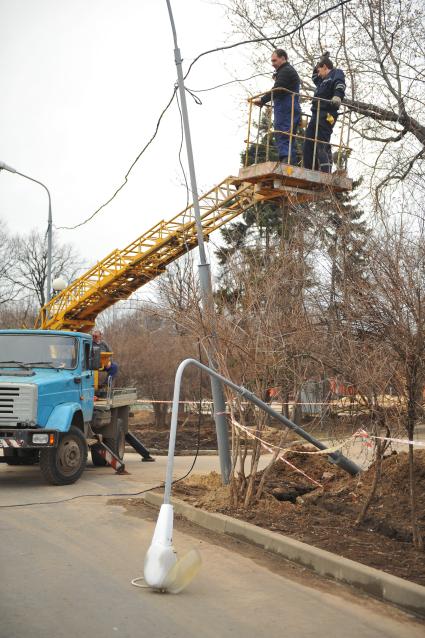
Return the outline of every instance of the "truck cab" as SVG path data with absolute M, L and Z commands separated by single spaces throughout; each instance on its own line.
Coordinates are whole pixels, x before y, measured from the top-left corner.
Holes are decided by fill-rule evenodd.
M 89 334 L 69 331 L 39 330 L 0 330 L 0 454 L 0 461 L 12 465 L 26 465 L 39 463 L 42 473 L 48 482 L 61 485 L 75 482 L 85 469 L 89 445 L 103 439 L 116 455 L 123 457 L 125 436 L 128 430 L 129 406 L 137 398 L 133 389 L 122 389 L 115 394 L 113 390 L 106 399 L 95 400 L 95 371 L 98 365 L 93 359 L 92 338 Z M 94 465 L 105 465 L 105 461 L 96 451 L 95 446 L 91 451 Z

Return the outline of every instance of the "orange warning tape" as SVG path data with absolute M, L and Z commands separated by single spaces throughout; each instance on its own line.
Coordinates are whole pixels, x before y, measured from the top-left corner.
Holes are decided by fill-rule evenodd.
M 236 427 L 243 431 L 251 438 L 258 440 L 265 449 L 271 453 L 274 453 L 272 447 L 283 451 L 277 456 L 277 460 L 280 460 L 305 477 L 310 481 L 319 487 L 323 487 L 324 486 L 308 475 L 302 470 L 294 465 L 286 459 L 284 458 L 284 454 L 291 450 L 277 447 L 272 444 L 269 444 L 259 437 L 250 432 L 246 427 L 240 424 L 231 417 L 232 424 Z

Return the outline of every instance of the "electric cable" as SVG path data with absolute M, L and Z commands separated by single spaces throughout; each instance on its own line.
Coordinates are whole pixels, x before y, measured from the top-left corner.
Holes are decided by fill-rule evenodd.
M 203 104 L 201 99 L 195 94 L 195 92 L 190 89 L 186 87 L 184 87 L 186 92 L 190 95 L 198 106 Z
M 132 585 L 136 587 L 145 589 L 149 589 L 151 588 L 147 585 L 138 584 L 140 583 L 138 582 L 144 580 L 144 578 L 143 576 L 132 579 L 130 582 L 131 584 Z
M 205 51 L 196 56 L 189 66 L 184 78 L 186 79 L 194 65 L 204 56 L 221 51 L 227 50 L 248 44 L 259 43 L 266 41 L 281 39 L 288 37 L 299 31 L 313 21 L 330 12 L 342 6 L 351 2 L 353 0 L 342 0 L 342 1 L 317 13 L 306 20 L 290 31 L 278 34 L 274 36 L 264 37 L 241 41 L 220 47 Z
M 55 501 L 43 501 L 18 504 L 14 504 L 0 505 L 0 509 L 25 507 L 41 505 L 49 505 L 63 503 L 68 502 L 82 498 L 99 497 L 116 497 L 133 496 L 137 496 L 150 491 L 164 487 L 164 483 L 162 483 L 147 489 L 138 492 L 126 493 L 100 493 L 84 494 L 57 500 Z
M 17 508 L 41 505 L 47 505 L 58 504 L 68 502 L 82 498 L 99 497 L 114 497 L 137 496 L 154 490 L 164 488 L 164 482 L 163 482 L 154 486 L 137 492 L 126 493 L 95 493 L 78 495 L 54 501 L 40 501 L 27 503 L 15 504 L 0 505 L 0 509 L 13 508 Z M 199 448 L 200 434 L 198 440 L 198 444 L 195 457 L 189 470 L 181 477 L 172 481 L 172 485 L 173 485 L 187 478 L 193 469 L 198 456 Z
M 221 88 L 234 83 L 239 83 L 247 81 L 259 77 L 270 77 L 270 73 L 259 73 L 246 78 L 240 78 L 242 79 L 237 78 L 212 87 L 201 89 L 188 89 L 186 86 L 186 90 L 190 91 L 193 93 L 208 92 L 216 89 Z
M 176 95 L 176 99 L 178 107 L 180 119 L 181 134 L 179 150 L 178 154 L 178 158 L 181 169 L 183 175 L 186 192 L 186 208 L 190 207 L 189 206 L 189 187 L 187 177 L 184 168 L 181 155 L 184 141 L 184 137 L 183 118 L 179 98 L 177 93 Z M 185 241 L 186 252 L 189 252 L 186 240 Z
M 186 191 L 186 200 L 187 202 L 186 209 L 189 205 L 189 196 L 190 190 L 187 177 L 182 160 L 181 155 L 184 139 L 184 135 L 183 116 L 178 94 L 176 94 L 176 99 L 180 117 L 181 137 L 178 157 L 184 180 Z M 196 463 L 199 454 L 200 444 L 201 413 L 202 403 L 202 370 L 200 370 L 199 400 L 198 415 L 197 444 L 196 450 L 192 464 L 187 474 L 174 482 L 176 483 L 184 479 L 191 473 Z M 202 363 L 202 355 L 200 342 L 198 338 L 198 354 L 199 362 Z M 185 237 L 184 242 L 186 252 L 186 256 L 188 256 L 191 250 L 187 243 L 186 239 Z M 196 96 L 191 96 L 195 98 Z
M 84 225 L 90 221 L 104 208 L 115 199 L 115 198 L 128 182 L 128 178 L 132 170 L 138 161 L 155 139 L 159 129 L 162 120 L 166 112 L 167 112 L 173 101 L 177 91 L 177 87 L 174 87 L 173 93 L 170 99 L 158 118 L 154 132 L 151 137 L 133 161 L 126 173 L 123 181 L 110 198 L 100 206 L 87 218 L 81 222 L 73 226 L 65 226 L 57 227 L 58 230 L 73 230 Z

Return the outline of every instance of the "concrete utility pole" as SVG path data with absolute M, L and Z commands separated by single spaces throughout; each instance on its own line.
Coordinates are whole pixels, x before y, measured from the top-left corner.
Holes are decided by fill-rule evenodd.
M 177 35 L 171 7 L 170 0 L 166 0 L 173 35 L 175 62 L 177 69 L 178 85 L 186 146 L 189 171 L 199 251 L 200 261 L 198 266 L 203 308 L 209 319 L 212 330 L 212 337 L 208 354 L 209 362 L 212 368 L 216 368 L 216 343 L 214 313 L 210 266 L 207 262 L 206 257 L 195 170 L 184 82 L 181 53 L 177 41 Z M 229 482 L 231 467 L 231 462 L 227 421 L 225 415 L 226 408 L 222 386 L 217 378 L 211 376 L 211 382 L 219 457 L 222 478 L 224 485 Z
M 14 173 L 40 185 L 44 188 L 48 196 L 48 216 L 47 239 L 47 262 L 46 285 L 46 302 L 50 301 L 52 289 L 52 219 L 51 196 L 48 188 L 41 182 L 27 175 L 20 172 L 1 161 L 0 162 L 0 170 L 5 170 L 9 172 Z

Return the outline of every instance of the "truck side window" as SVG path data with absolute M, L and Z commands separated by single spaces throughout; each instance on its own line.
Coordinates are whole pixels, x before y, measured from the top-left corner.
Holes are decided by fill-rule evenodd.
M 84 344 L 84 354 L 83 369 L 86 370 L 90 370 L 90 354 L 91 348 L 90 343 L 86 342 Z

